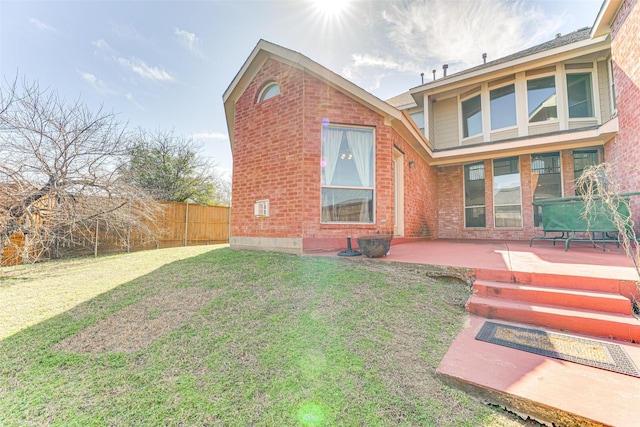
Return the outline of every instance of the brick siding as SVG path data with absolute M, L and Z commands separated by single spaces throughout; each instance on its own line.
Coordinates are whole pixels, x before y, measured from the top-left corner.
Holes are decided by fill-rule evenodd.
M 640 10 L 636 0 L 627 0 L 621 6 L 611 26 L 613 71 L 614 77 L 619 127 L 618 135 L 605 145 L 605 157 L 606 161 L 615 165 L 614 172 L 614 181 L 619 183 L 623 192 L 640 191 Z M 640 223 L 640 199 L 636 197 L 631 200 L 637 231 Z
M 405 237 L 437 236 L 436 183 L 435 173 L 397 133 L 393 128 L 385 124 L 384 117 L 305 72 L 269 58 L 236 103 L 235 112 L 233 197 L 231 215 L 231 237 L 259 237 L 302 238 L 304 251 L 344 249 L 347 235 L 354 237 L 378 233 L 393 233 L 394 207 L 393 157 L 393 145 L 405 153 L 404 162 L 415 161 L 415 168 L 405 167 Z M 321 189 L 320 176 L 322 119 L 338 124 L 375 127 L 375 224 L 321 224 Z M 280 95 L 256 104 L 258 93 L 269 81 L 276 81 L 281 87 Z M 253 204 L 260 199 L 270 199 L 270 216 L 265 218 L 254 217 Z

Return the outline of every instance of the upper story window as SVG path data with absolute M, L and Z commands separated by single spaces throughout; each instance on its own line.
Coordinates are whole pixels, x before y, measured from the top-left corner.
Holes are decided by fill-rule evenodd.
M 593 96 L 591 74 L 589 71 L 584 73 L 574 73 L 566 75 L 567 83 L 568 106 L 569 110 L 569 118 L 583 118 L 594 117 Z
M 615 86 L 612 61 L 610 58 L 608 61 L 608 70 L 610 86 L 611 106 L 613 114 L 617 111 L 616 99 Z
M 374 223 L 374 130 L 370 128 L 364 128 L 329 126 L 324 126 L 322 137 L 322 154 L 321 173 L 322 197 L 321 222 L 364 223 Z
M 418 127 L 419 127 L 423 134 L 425 133 L 425 126 L 424 113 L 423 111 L 419 111 L 410 114 L 411 117 Z
M 530 123 L 558 119 L 557 108 L 557 100 L 555 80 L 555 76 L 548 76 L 527 81 L 527 95 L 528 115 Z
M 280 94 L 280 89 L 279 85 L 275 82 L 270 82 L 263 88 L 258 97 L 258 103 L 274 97 Z
M 491 126 L 491 130 L 496 130 L 517 125 L 515 86 L 513 83 L 490 91 L 490 104 Z
M 461 102 L 462 111 L 463 133 L 463 137 L 466 138 L 483 133 L 482 126 L 481 96 L 480 94 L 479 94 L 466 100 Z

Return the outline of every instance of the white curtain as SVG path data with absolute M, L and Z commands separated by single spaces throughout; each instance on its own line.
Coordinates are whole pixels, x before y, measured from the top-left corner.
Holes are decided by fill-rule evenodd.
M 373 148 L 372 133 L 370 132 L 354 131 L 347 131 L 346 133 L 348 145 L 350 150 L 353 154 L 353 158 L 359 178 L 363 187 L 372 187 L 371 179 L 372 155 Z
M 324 174 L 325 180 L 324 185 L 331 185 L 335 171 L 340 150 L 340 148 L 344 131 L 340 129 L 333 129 L 326 126 L 323 130 L 323 135 L 324 139 L 322 148 L 322 152 L 325 163 L 324 170 Z
M 353 158 L 359 178 L 363 187 L 372 187 L 371 176 L 373 144 L 372 136 L 372 132 L 354 131 L 346 131 L 347 142 L 350 150 L 353 154 Z M 369 222 L 371 217 L 369 210 L 369 198 L 365 196 L 362 200 L 360 212 L 360 222 Z

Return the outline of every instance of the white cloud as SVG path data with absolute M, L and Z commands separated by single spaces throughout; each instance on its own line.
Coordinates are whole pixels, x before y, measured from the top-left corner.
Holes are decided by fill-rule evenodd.
M 113 50 L 109 44 L 103 39 L 101 39 L 91 42 L 91 44 L 99 49 L 99 50 L 109 52 L 113 52 Z
M 482 53 L 487 53 L 489 62 L 544 41 L 561 27 L 565 17 L 561 15 L 549 15 L 533 3 L 522 0 L 509 1 L 505 0 L 418 0 L 383 3 L 387 6 L 381 13 L 381 20 L 377 24 L 380 28 L 377 34 L 384 34 L 387 40 L 377 40 L 381 44 L 389 44 L 394 54 L 385 56 L 357 53 L 352 56 L 351 64 L 343 70 L 343 74 L 357 83 L 375 87 L 385 72 L 418 74 L 422 72 L 431 78 L 431 70 L 436 69 L 441 77 L 442 64 L 449 63 L 449 75 L 482 63 Z
M 224 141 L 228 141 L 229 139 L 227 133 L 217 132 L 201 132 L 199 133 L 195 133 L 191 136 L 196 140 L 200 139 L 211 140 Z
M 35 18 L 29 18 L 29 22 L 33 25 L 38 29 L 44 31 L 56 31 L 58 30 L 54 27 L 49 25 Z
M 145 108 L 140 104 L 139 104 L 131 92 L 125 94 L 125 98 L 141 110 L 145 110 Z
M 84 81 L 90 84 L 93 88 L 99 92 L 106 94 L 112 94 L 114 93 L 103 80 L 100 79 L 95 75 L 91 73 L 82 71 L 80 70 L 76 70 L 77 72 Z
M 189 31 L 182 30 L 176 27 L 174 32 L 182 41 L 188 48 L 192 53 L 196 55 L 201 56 L 200 47 L 201 42 L 195 33 L 187 32 Z
M 136 58 L 132 58 L 131 60 L 120 57 L 116 59 L 120 64 L 137 74 L 144 79 L 158 82 L 173 81 L 174 79 L 169 73 L 161 68 L 148 66 L 145 62 Z

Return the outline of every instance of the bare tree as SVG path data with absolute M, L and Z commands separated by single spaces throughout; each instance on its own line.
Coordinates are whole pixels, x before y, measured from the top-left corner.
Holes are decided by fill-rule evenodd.
M 79 101 L 68 103 L 54 91 L 40 89 L 37 83 L 22 82 L 22 86 L 5 84 L 0 90 L 0 250 L 13 244 L 17 236 L 24 242 L 20 244 L 21 255 L 26 262 L 53 255 L 56 247 L 94 242 L 97 230 L 111 232 L 123 247 L 130 243 L 131 233 L 141 240 L 154 238 L 153 224 L 157 206 L 138 189 L 122 178 L 120 166 L 126 153 L 128 137 L 114 113 L 106 112 L 101 108 L 94 112 Z

